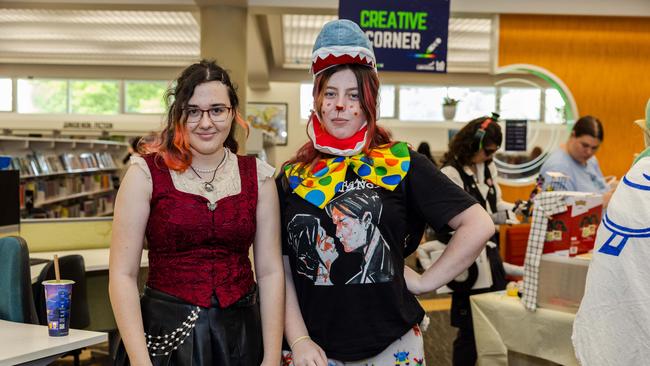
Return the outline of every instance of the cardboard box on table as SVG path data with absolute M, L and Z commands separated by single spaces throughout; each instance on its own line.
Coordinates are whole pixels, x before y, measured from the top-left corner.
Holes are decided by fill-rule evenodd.
M 546 238 L 543 254 L 564 251 L 571 257 L 588 252 L 594 247 L 596 231 L 601 220 L 602 210 L 602 195 L 593 193 L 571 192 L 566 192 L 567 194 L 565 201 L 567 205 L 567 210 L 562 213 L 554 215 L 548 220 Z
M 602 196 L 598 194 L 575 192 L 567 192 L 566 202 L 568 207 L 566 211 L 549 218 L 544 249 L 539 268 L 538 303 L 540 307 L 576 313 L 578 309 L 584 293 L 587 272 L 591 256 L 588 252 L 594 248 L 596 232 L 602 216 Z

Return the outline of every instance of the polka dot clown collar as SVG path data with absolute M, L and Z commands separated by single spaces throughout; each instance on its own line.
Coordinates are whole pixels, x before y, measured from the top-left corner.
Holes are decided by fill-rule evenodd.
M 399 142 L 391 146 L 386 145 L 373 149 L 368 156 L 363 153 L 348 157 L 340 156 L 321 160 L 310 169 L 301 163 L 286 166 L 284 172 L 293 191 L 308 202 L 322 209 L 343 187 L 348 166 L 352 167 L 353 171 L 361 178 L 371 183 L 389 190 L 393 191 L 408 173 L 410 166 L 410 156 L 407 144 L 403 142 Z
M 376 61 L 371 42 L 355 22 L 344 19 L 340 19 L 326 23 L 321 30 L 315 42 L 312 52 L 312 60 L 311 73 L 315 76 L 324 70 L 337 65 L 354 63 L 364 65 L 374 69 L 376 72 Z

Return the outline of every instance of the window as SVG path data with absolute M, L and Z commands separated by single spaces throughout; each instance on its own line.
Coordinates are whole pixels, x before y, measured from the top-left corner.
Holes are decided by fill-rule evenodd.
M 12 83 L 12 78 L 0 78 L 0 111 L 11 111 L 12 109 L 13 96 Z
M 394 118 L 395 116 L 395 85 L 380 85 L 379 99 L 378 101 L 380 110 L 379 113 L 379 119 Z
M 164 113 L 166 108 L 166 103 L 164 99 L 164 95 L 168 86 L 167 82 L 163 81 L 125 81 L 125 113 Z
M 309 118 L 311 110 L 313 109 L 313 99 L 312 94 L 313 84 L 300 84 L 300 116 L 301 120 L 305 121 Z
M 443 119 L 442 110 L 442 105 L 443 99 L 447 94 L 447 87 L 441 87 L 401 86 L 399 90 L 399 119 L 409 121 L 439 121 Z
M 565 108 L 565 104 L 558 90 L 554 89 L 545 89 L 545 119 L 546 123 L 560 124 L 566 122 Z
M 67 86 L 68 82 L 66 80 L 48 79 L 18 79 L 17 84 L 17 111 L 20 113 L 67 113 Z
M 456 99 L 461 101 L 457 105 L 457 111 L 454 120 L 458 121 L 465 122 L 484 116 L 489 116 L 492 112 L 496 111 L 495 87 L 449 87 L 448 90 L 449 97 Z
M 448 96 L 461 101 L 457 105 L 457 110 L 454 120 L 466 122 L 484 115 L 488 115 L 495 110 L 495 87 L 429 87 L 409 86 L 411 87 L 400 87 L 400 109 L 399 107 L 400 120 L 421 121 L 443 121 L 442 107 L 443 99 Z
M 540 113 L 541 109 L 540 105 L 541 99 L 541 89 L 537 88 L 515 87 L 501 87 L 500 89 L 499 108 L 500 118 L 505 119 L 522 119 L 538 121 L 541 118 Z
M 70 112 L 74 114 L 83 114 L 106 115 L 115 114 L 119 113 L 119 85 L 117 81 L 78 80 L 70 81 Z

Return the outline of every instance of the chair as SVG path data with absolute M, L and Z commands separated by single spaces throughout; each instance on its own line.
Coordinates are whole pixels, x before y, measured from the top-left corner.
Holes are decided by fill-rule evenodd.
M 90 325 L 90 321 L 89 308 L 87 296 L 86 275 L 84 258 L 80 255 L 67 255 L 59 258 L 59 268 L 61 278 L 75 281 L 72 291 L 72 297 L 70 313 L 70 328 L 79 329 L 84 329 Z M 45 296 L 42 281 L 55 279 L 55 270 L 53 261 L 49 261 L 39 275 L 37 281 L 32 288 L 39 321 L 43 325 L 47 325 L 47 317 L 45 305 Z M 62 357 L 70 355 L 74 356 L 74 364 L 79 366 L 79 356 L 82 350 L 80 349 L 66 353 Z
M 6 294 L 0 297 L 0 319 L 17 322 L 38 324 L 38 320 L 33 300 L 31 284 L 31 277 L 29 259 L 29 251 L 26 243 L 23 238 L 15 236 L 0 238 L 0 293 Z

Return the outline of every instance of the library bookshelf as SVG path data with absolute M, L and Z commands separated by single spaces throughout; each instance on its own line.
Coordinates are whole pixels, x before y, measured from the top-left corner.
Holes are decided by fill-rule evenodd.
M 107 216 L 112 214 L 116 191 L 123 166 L 122 159 L 127 154 L 128 143 L 99 140 L 7 136 L 0 136 L 0 155 L 10 157 L 10 165 L 6 168 L 20 171 L 20 181 L 19 196 L 21 219 L 54 219 L 58 218 Z

